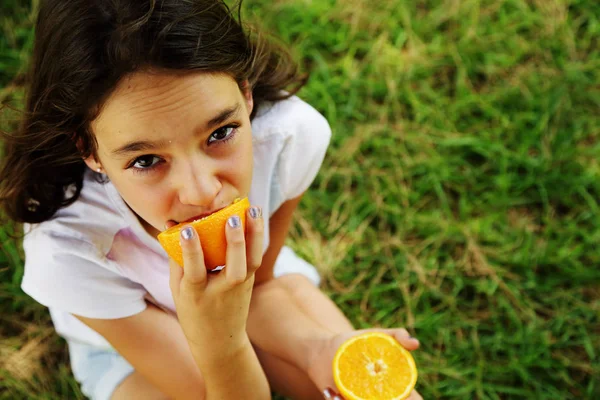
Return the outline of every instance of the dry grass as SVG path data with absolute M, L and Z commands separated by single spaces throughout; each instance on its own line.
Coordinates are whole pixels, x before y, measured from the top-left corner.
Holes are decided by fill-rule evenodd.
M 374 1 L 358 0 L 247 0 L 246 12 L 288 43 L 313 75 L 301 96 L 326 115 L 334 130 L 332 145 L 319 176 L 301 204 L 289 243 L 324 275 L 324 289 L 358 326 L 407 326 L 421 340 L 422 348 L 414 354 L 420 370 L 419 391 L 428 399 L 600 399 L 600 253 L 600 173 L 599 58 L 600 6 L 591 0 L 509 0 L 486 2 L 475 0 Z M 0 399 L 81 398 L 70 373 L 64 343 L 53 335 L 47 314 L 18 289 L 22 270 L 17 242 L 8 239 L 12 226 L 0 228 L 0 302 L 5 318 L 0 325 Z M 21 73 L 31 48 L 31 14 L 26 0 L 11 0 L 2 7 L 0 58 L 0 100 L 18 105 L 23 95 L 13 79 Z

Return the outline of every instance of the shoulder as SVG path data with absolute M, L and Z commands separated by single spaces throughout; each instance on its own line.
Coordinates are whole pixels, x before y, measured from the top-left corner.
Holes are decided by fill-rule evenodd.
M 86 248 L 102 254 L 108 254 L 115 234 L 125 225 L 125 221 L 118 209 L 113 203 L 105 188 L 106 183 L 96 181 L 91 173 L 86 175 L 80 195 L 76 201 L 70 205 L 59 210 L 50 220 L 34 225 L 25 225 L 24 245 L 45 246 L 54 246 L 55 251 L 61 249 L 56 247 L 66 245 L 72 240 L 82 244 L 79 248 Z
M 51 220 L 36 225 L 25 225 L 25 235 L 23 241 L 23 248 L 25 255 L 24 272 L 21 284 L 22 290 L 44 306 L 92 318 L 118 318 L 135 314 L 145 307 L 144 297 L 145 291 L 141 286 L 126 277 L 117 263 L 112 261 L 108 255 L 113 240 L 120 223 L 118 216 L 108 205 L 110 201 L 98 197 L 102 192 L 95 193 L 94 184 L 90 185 L 82 191 L 82 196 L 71 205 L 60 210 Z
M 119 318 L 136 314 L 145 308 L 145 291 L 142 286 L 130 280 L 121 273 L 117 265 L 105 256 L 94 244 L 77 237 L 69 236 L 46 230 L 38 229 L 31 232 L 31 236 L 25 239 L 23 246 L 25 253 L 24 271 L 20 288 L 27 294 L 41 304 L 49 308 L 54 308 L 65 312 L 92 318 Z
M 49 274 L 59 274 L 72 264 L 83 265 L 93 265 L 105 268 L 109 265 L 106 261 L 106 256 L 110 250 L 115 235 L 122 223 L 118 211 L 111 207 L 111 201 L 106 195 L 103 183 L 90 179 L 86 176 L 79 198 L 69 206 L 61 208 L 51 219 L 38 224 L 24 224 L 23 248 L 25 255 L 25 280 L 34 275 L 39 277 Z M 84 270 L 80 268 L 78 272 L 83 274 Z M 85 271 L 90 272 L 89 267 Z
M 326 119 L 313 107 L 296 96 L 292 96 L 288 99 L 277 102 L 262 105 L 253 121 L 252 127 L 255 162 L 255 182 L 266 182 L 269 190 L 269 208 L 273 213 L 284 201 L 297 197 L 307 189 L 314 179 L 322 163 L 331 138 L 331 129 Z
M 255 117 L 252 122 L 253 136 L 254 142 L 258 142 L 270 140 L 275 136 L 284 139 L 296 136 L 300 136 L 317 139 L 326 139 L 327 144 L 331 136 L 331 129 L 325 117 L 309 104 L 295 95 L 287 99 L 276 102 L 269 102 L 262 104 Z

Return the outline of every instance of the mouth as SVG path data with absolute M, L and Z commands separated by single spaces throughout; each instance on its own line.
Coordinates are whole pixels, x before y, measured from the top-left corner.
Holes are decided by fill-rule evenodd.
M 213 214 L 226 207 L 222 207 L 209 212 L 200 214 L 190 218 L 186 220 L 181 221 L 178 223 L 191 223 L 191 222 L 205 218 L 212 214 Z
M 165 229 L 168 229 L 176 225 L 188 223 L 203 219 L 215 213 L 242 199 L 242 197 L 236 197 L 232 202 L 225 206 L 212 210 L 212 211 L 200 214 L 185 220 L 178 221 L 174 220 L 168 220 L 165 225 Z

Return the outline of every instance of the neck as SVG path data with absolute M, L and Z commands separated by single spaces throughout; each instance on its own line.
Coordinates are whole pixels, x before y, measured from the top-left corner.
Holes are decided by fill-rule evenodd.
M 160 232 L 160 231 L 155 228 L 142 219 L 138 216 L 138 219 L 144 228 L 152 237 L 157 238 L 157 237 Z

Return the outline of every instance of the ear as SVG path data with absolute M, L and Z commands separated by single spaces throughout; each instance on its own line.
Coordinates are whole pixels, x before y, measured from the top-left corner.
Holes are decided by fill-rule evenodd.
M 102 167 L 100 161 L 96 159 L 93 155 L 91 155 L 86 158 L 82 158 L 87 166 L 92 170 L 99 173 L 102 172 Z M 82 149 L 83 149 L 81 138 L 79 138 L 76 143 L 76 146 L 80 153 L 82 153 Z
M 102 169 L 101 165 L 93 156 L 89 156 L 89 157 L 83 159 L 85 163 L 89 168 L 95 172 L 101 173 Z
M 246 100 L 246 104 L 249 116 L 252 113 L 254 104 L 253 101 L 252 90 L 251 88 L 248 80 L 244 80 L 246 81 L 243 81 L 240 88 Z
M 83 159 L 86 165 L 93 171 L 97 173 L 105 173 L 100 162 L 92 155 L 88 157 Z

